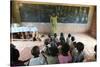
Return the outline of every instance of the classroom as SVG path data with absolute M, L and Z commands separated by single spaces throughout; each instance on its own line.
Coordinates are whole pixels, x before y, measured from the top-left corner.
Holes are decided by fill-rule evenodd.
M 97 6 L 93 5 L 79 4 L 59 3 L 45 2 L 27 1 L 22 0 L 18 1 L 19 0 L 12 0 L 14 1 L 10 1 L 10 65 L 13 66 L 29 66 L 40 65 L 59 64 L 77 63 L 82 62 L 96 62 L 97 58 L 96 59 L 97 54 L 95 53 L 97 53 L 96 48 L 97 50 L 97 29 L 96 31 L 97 26 L 95 25 L 97 25 L 96 18 L 97 20 L 96 14 L 97 10 Z

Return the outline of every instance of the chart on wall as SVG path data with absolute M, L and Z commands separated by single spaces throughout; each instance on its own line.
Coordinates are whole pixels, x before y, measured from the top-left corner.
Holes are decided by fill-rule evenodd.
M 58 22 L 61 23 L 82 23 L 83 24 L 88 22 L 89 7 L 75 6 L 70 6 L 58 5 L 54 5 L 40 4 L 24 4 L 20 7 L 19 11 L 20 9 L 21 21 L 24 22 L 35 22 L 40 23 L 44 22 L 45 23 L 49 23 L 50 21 L 50 16 L 53 14 L 51 13 L 55 13 L 58 17 Z

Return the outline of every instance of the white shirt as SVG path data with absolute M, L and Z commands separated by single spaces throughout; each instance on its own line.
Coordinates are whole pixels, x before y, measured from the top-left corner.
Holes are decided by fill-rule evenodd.
M 82 52 L 81 53 L 76 56 L 75 56 L 74 60 L 75 62 L 79 62 L 83 59 L 81 58 L 84 58 L 85 54 L 86 53 Z
M 32 57 L 29 62 L 29 66 L 36 65 L 41 65 L 46 64 L 46 62 L 43 56 L 42 55 L 36 58 Z
M 72 42 L 71 40 L 72 39 L 67 37 L 66 41 L 70 46 Z

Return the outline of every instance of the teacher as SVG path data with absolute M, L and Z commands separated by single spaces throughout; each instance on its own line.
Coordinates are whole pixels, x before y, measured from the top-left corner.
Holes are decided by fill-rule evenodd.
M 54 12 L 50 17 L 50 21 L 51 29 L 51 34 L 57 33 L 57 18 L 58 18 Z

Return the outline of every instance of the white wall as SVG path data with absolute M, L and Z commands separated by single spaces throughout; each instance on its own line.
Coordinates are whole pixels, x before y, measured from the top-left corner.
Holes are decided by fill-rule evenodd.
M 75 24 L 71 23 L 58 23 L 58 26 L 57 33 L 63 32 L 67 33 L 71 32 L 69 33 L 76 33 L 81 32 L 79 33 L 84 32 L 85 32 L 90 28 L 92 16 L 93 16 L 93 11 L 94 7 L 92 6 L 90 6 L 90 8 L 88 18 L 88 23 L 87 24 L 83 24 L 73 23 Z M 31 22 L 22 22 L 21 25 L 24 26 L 34 26 L 38 28 L 39 32 L 45 32 L 43 33 L 47 32 L 50 32 L 50 24 L 48 23 L 41 23 L 37 22 L 39 23 Z
M 73 33 L 80 32 L 84 32 L 88 30 L 88 26 L 90 25 L 86 24 L 70 24 L 58 23 L 57 33 L 58 31 L 58 33 L 63 32 L 67 32 L 65 33 L 69 32 L 67 33 L 71 32 Z M 25 23 L 23 21 L 22 25 L 25 26 L 34 26 L 38 28 L 39 32 L 50 32 L 50 24 L 48 23 L 31 23 L 33 22 Z

